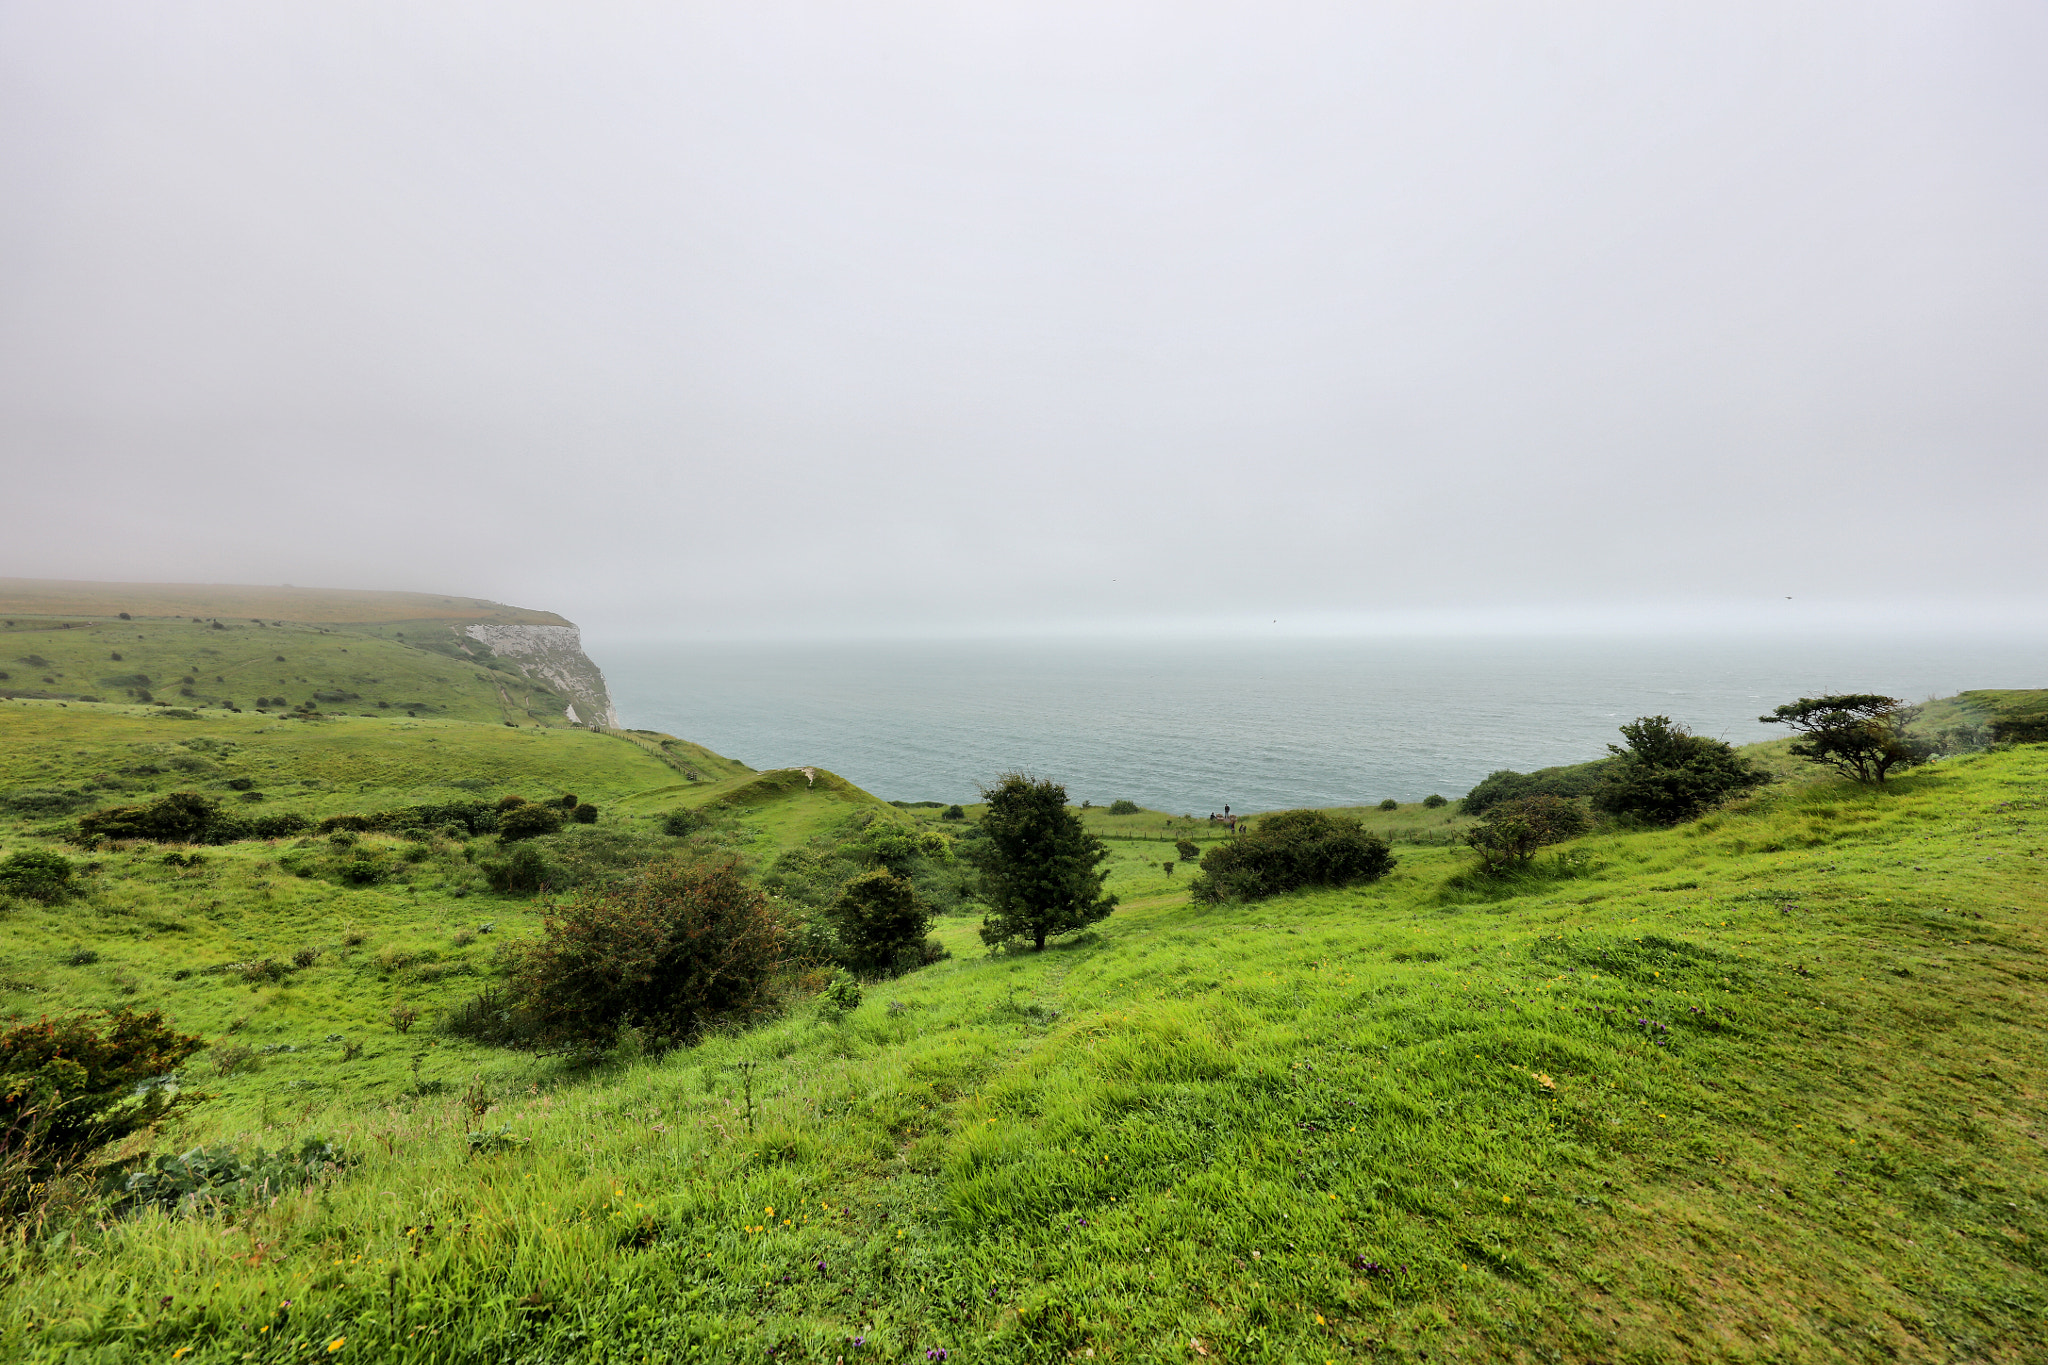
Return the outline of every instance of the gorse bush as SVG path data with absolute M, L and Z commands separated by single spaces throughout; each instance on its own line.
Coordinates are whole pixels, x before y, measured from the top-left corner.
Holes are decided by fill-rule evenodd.
M 511 979 L 515 997 L 544 1044 L 569 1048 L 610 1047 L 620 1028 L 630 1024 L 653 1036 L 686 1041 L 719 1022 L 741 1022 L 766 1009 L 770 979 L 783 959 L 786 933 L 761 890 L 749 883 L 736 860 L 699 865 L 662 861 L 650 864 L 630 886 L 580 893 L 551 909 L 541 937 L 514 952 Z
M 1190 885 L 1192 898 L 1203 903 L 1257 899 L 1312 886 L 1339 886 L 1382 878 L 1397 862 L 1386 840 L 1364 828 L 1358 819 L 1299 809 L 1260 817 L 1250 830 L 1209 849 L 1201 860 L 1201 872 Z

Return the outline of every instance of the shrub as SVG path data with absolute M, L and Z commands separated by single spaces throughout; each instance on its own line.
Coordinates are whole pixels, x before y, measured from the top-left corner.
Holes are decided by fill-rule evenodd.
M 503 859 L 484 860 L 480 866 L 486 880 L 493 890 L 502 894 L 533 894 L 547 889 L 563 879 L 562 872 L 537 848 L 523 843 Z
M 1391 798 L 1387 798 L 1378 803 L 1378 808 L 1382 811 L 1393 811 L 1398 809 L 1399 805 L 1398 800 Z
M 1502 802 L 1540 795 L 1567 797 L 1592 797 L 1602 786 L 1605 769 L 1613 760 L 1600 759 L 1581 764 L 1546 768 L 1527 774 L 1506 770 L 1496 771 L 1474 787 L 1460 803 L 1461 812 L 1470 815 L 1481 815 Z
M 165 795 L 144 806 L 113 807 L 89 813 L 79 819 L 80 837 L 87 842 L 100 838 L 116 840 L 131 839 L 183 843 L 222 843 L 237 827 L 237 822 L 221 813 L 218 800 L 195 792 L 181 791 Z
M 1541 794 L 1499 804 L 1489 809 L 1479 825 L 1466 832 L 1465 840 L 1477 851 L 1482 867 L 1492 873 L 1526 865 L 1540 848 L 1584 834 L 1592 823 L 1583 806 L 1577 801 L 1555 795 Z
M 570 812 L 571 819 L 577 823 L 584 824 L 595 824 L 599 817 L 599 811 L 597 807 L 586 802 L 578 804 Z
M 513 990 L 544 1041 L 556 1046 L 609 1047 L 621 1027 L 630 1023 L 656 1035 L 688 1040 L 719 1021 L 739 1021 L 766 1007 L 770 977 L 783 958 L 785 933 L 762 892 L 747 881 L 736 861 L 691 865 L 662 860 L 648 865 L 630 886 L 580 894 L 546 917 L 542 938 L 514 957 Z
M 0 892 L 50 902 L 62 899 L 73 889 L 74 867 L 69 859 L 48 850 L 28 849 L 18 851 L 0 859 Z
M 499 816 L 498 833 L 501 839 L 508 842 L 557 833 L 563 828 L 563 814 L 560 808 L 530 803 L 523 803 L 503 811 Z
M 1663 716 L 1651 716 L 1620 727 L 1629 747 L 1608 745 L 1615 758 L 1605 771 L 1604 784 L 1593 798 L 1600 809 L 1662 824 L 1674 824 L 1697 817 L 1724 799 L 1767 782 L 1770 775 L 1746 762 L 1725 742 L 1695 735 Z
M 699 811 L 690 809 L 678 809 L 668 812 L 663 818 L 662 833 L 674 837 L 686 837 L 705 827 L 709 822 L 708 817 Z
M 857 970 L 880 971 L 922 965 L 921 952 L 931 913 L 911 882 L 894 874 L 885 867 L 878 867 L 849 880 L 826 912 L 840 940 L 844 960 Z
M 1397 862 L 1386 840 L 1364 829 L 1356 818 L 1298 809 L 1264 816 L 1248 832 L 1211 848 L 1201 859 L 1201 873 L 1190 886 L 1194 900 L 1213 904 L 1228 899 L 1257 899 L 1310 886 L 1339 886 L 1382 878 Z
M 861 987 L 853 977 L 842 972 L 836 974 L 831 982 L 819 995 L 821 1011 L 841 1020 L 862 1004 L 863 994 Z
M 1422 804 L 1427 809 L 1439 809 L 1448 804 L 1448 799 L 1438 794 L 1432 794 L 1425 798 Z
M 965 810 L 958 804 L 946 806 L 941 815 L 941 819 L 947 821 L 957 821 L 966 819 Z
M 19 1025 L 0 1034 L 0 1161 L 0 1216 L 20 1211 L 34 1183 L 79 1162 L 104 1145 L 157 1124 L 174 1111 L 203 1097 L 151 1082 L 170 1073 L 204 1045 L 202 1039 L 176 1032 L 159 1010 L 140 1013 L 125 1009 L 103 1014 L 84 1013 Z
M 1141 812 L 1141 808 L 1136 802 L 1126 799 L 1120 799 L 1113 802 L 1109 808 L 1108 813 L 1112 815 L 1133 815 Z
M 1175 848 L 1181 861 L 1188 862 L 1196 862 L 1201 856 L 1199 845 L 1188 839 L 1182 838 L 1175 841 Z

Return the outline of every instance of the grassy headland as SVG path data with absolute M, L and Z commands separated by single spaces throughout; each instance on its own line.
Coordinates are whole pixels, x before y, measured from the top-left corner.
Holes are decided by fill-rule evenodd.
M 440 1025 L 494 975 L 493 945 L 534 929 L 540 902 L 489 889 L 496 839 L 366 833 L 181 849 L 139 844 L 90 853 L 81 897 L 1 910 L 0 1007 L 17 1019 L 84 1006 L 159 1006 L 210 1042 L 184 1079 L 216 1096 L 133 1150 L 335 1142 L 355 1164 L 315 1186 L 221 1209 L 111 1217 L 87 1207 L 16 1232 L 0 1262 L 0 1353 L 31 1360 L 910 1360 L 943 1349 L 955 1360 L 2025 1360 L 2047 1349 L 2042 1165 L 2048 747 L 2027 746 L 1940 762 L 1879 790 L 1789 781 L 1677 830 L 1597 834 L 1550 852 L 1519 880 L 1478 879 L 1461 849 L 1409 843 L 1386 881 L 1244 905 L 1191 908 L 1161 814 L 1088 817 L 1111 844 L 1115 915 L 1044 954 L 986 955 L 971 912 L 938 922 L 952 959 L 881 984 L 843 1018 L 790 981 L 779 1018 L 666 1055 L 579 1063 L 475 1044 Z M 147 709 L 23 702 L 0 707 L 0 792 L 32 794 L 0 817 L 5 848 L 56 847 L 77 806 L 187 786 L 318 816 L 476 795 L 577 793 L 603 814 L 535 844 L 595 877 L 654 853 L 740 854 L 761 870 L 860 819 L 959 824 L 885 805 L 825 770 L 757 774 L 670 737 L 389 719 L 155 718 Z M 683 805 L 713 814 L 687 839 L 663 835 L 660 815 Z M 1407 807 L 1367 819 L 1453 822 Z

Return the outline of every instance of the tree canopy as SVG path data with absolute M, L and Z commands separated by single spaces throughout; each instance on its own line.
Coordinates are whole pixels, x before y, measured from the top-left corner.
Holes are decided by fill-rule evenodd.
M 1665 825 L 1694 819 L 1726 798 L 1769 781 L 1769 774 L 1750 765 L 1726 742 L 1692 734 L 1683 726 L 1662 715 L 1643 717 L 1620 727 L 1628 746 L 1608 745 L 1613 759 L 1603 771 L 1603 783 L 1594 796 L 1596 806 L 1609 813 L 1630 815 Z
M 1776 707 L 1771 715 L 1758 717 L 1765 724 L 1785 724 L 1799 736 L 1790 748 L 1793 755 L 1833 769 L 1846 777 L 1867 784 L 1883 785 L 1890 771 L 1923 763 L 1933 756 L 1935 745 L 1908 732 L 1908 726 L 1921 710 L 1896 698 L 1875 694 L 1840 694 L 1804 699 Z
M 1117 904 L 1116 897 L 1104 894 L 1102 864 L 1110 855 L 1101 841 L 1088 833 L 1077 813 L 1068 809 L 1063 785 L 1011 772 L 982 792 L 987 808 L 971 858 L 979 873 L 979 893 L 990 908 L 980 932 L 990 946 L 1026 939 L 1041 950 L 1049 937 L 1077 930 L 1105 918 Z

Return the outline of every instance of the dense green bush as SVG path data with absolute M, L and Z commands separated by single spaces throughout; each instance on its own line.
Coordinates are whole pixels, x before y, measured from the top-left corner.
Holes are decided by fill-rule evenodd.
M 1399 803 L 1397 799 L 1391 798 L 1386 798 L 1379 803 L 1378 808 L 1383 811 L 1393 811 L 1398 809 Z
M 97 838 L 185 843 L 221 843 L 239 836 L 243 828 L 239 822 L 221 812 L 219 800 L 195 792 L 181 791 L 165 795 L 145 805 L 112 807 L 89 813 L 78 820 L 81 839 L 89 843 Z
M 1175 848 L 1181 860 L 1187 862 L 1195 862 L 1200 856 L 1200 850 L 1197 844 L 1187 838 L 1180 838 L 1175 841 Z
M 1426 809 L 1439 809 L 1448 804 L 1448 799 L 1438 794 L 1430 794 L 1422 803 Z
M 1726 742 L 1691 734 L 1686 728 L 1661 715 L 1640 718 L 1620 728 L 1629 746 L 1608 745 L 1614 758 L 1604 771 L 1603 784 L 1592 799 L 1600 810 L 1661 824 L 1674 824 L 1695 818 L 1722 801 L 1769 781 L 1769 774 L 1749 764 Z
M 910 881 L 894 874 L 885 867 L 877 867 L 848 881 L 826 912 L 841 946 L 842 961 L 859 972 L 903 971 L 923 963 L 925 938 L 932 913 Z
M 558 807 L 529 803 L 523 803 L 502 811 L 499 815 L 497 832 L 501 840 L 511 842 L 560 832 L 564 822 L 563 811 Z
M 693 865 L 666 860 L 648 865 L 631 886 L 581 893 L 557 906 L 546 918 L 542 938 L 516 951 L 512 974 L 513 992 L 544 1043 L 567 1048 L 609 1048 L 622 1027 L 631 1024 L 654 1038 L 689 1040 L 716 1023 L 745 1021 L 769 1007 L 769 981 L 784 957 L 785 931 L 762 892 L 748 881 L 736 860 Z
M 542 850 L 530 844 L 521 844 L 502 859 L 485 859 L 479 865 L 491 889 L 501 894 L 534 894 L 559 885 L 564 879 Z
M 590 803 L 584 802 L 577 805 L 570 810 L 570 817 L 575 823 L 584 824 L 593 824 L 597 822 L 600 813 L 598 808 Z
M 84 1013 L 17 1026 L 0 1033 L 0 1218 L 18 1214 L 32 1197 L 34 1186 L 59 1170 L 74 1167 L 99 1148 L 159 1122 L 175 1110 L 197 1102 L 201 1096 L 156 1083 L 204 1046 L 202 1038 L 176 1033 L 160 1011 L 140 1013 L 125 1009 L 103 1014 Z
M 1580 801 L 1551 794 L 1538 794 L 1494 805 L 1464 837 L 1479 855 L 1482 868 L 1493 873 L 1527 865 L 1539 848 L 1576 837 L 1591 828 L 1591 819 Z
M 1115 816 L 1140 814 L 1142 808 L 1136 802 L 1126 799 L 1118 799 L 1111 804 L 1108 813 Z
M 699 810 L 679 808 L 665 813 L 662 822 L 662 833 L 672 837 L 686 837 L 704 828 L 710 823 L 709 817 Z
M 64 898 L 73 888 L 75 869 L 70 860 L 57 853 L 38 849 L 25 849 L 0 858 L 0 893 L 51 902 Z
M 1310 886 L 1338 886 L 1381 878 L 1397 863 L 1386 840 L 1364 828 L 1356 818 L 1298 809 L 1260 817 L 1250 829 L 1209 849 L 1201 860 L 1201 872 L 1191 885 L 1191 897 L 1200 902 L 1258 899 Z
M 1549 795 L 1567 798 L 1591 797 L 1599 791 L 1610 759 L 1599 759 L 1582 764 L 1545 768 L 1527 774 L 1506 770 L 1496 771 L 1474 787 L 1460 803 L 1462 814 L 1482 815 L 1499 803 L 1540 795 Z
M 964 809 L 958 803 L 946 807 L 941 815 L 941 819 L 947 821 L 960 821 L 966 818 Z

